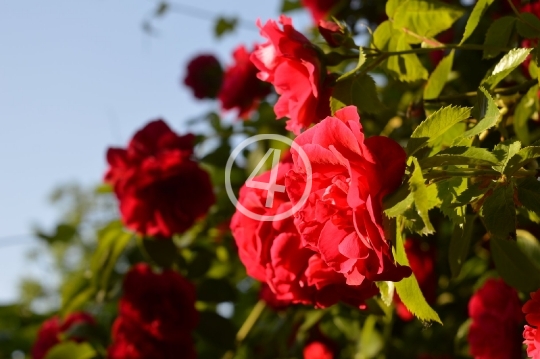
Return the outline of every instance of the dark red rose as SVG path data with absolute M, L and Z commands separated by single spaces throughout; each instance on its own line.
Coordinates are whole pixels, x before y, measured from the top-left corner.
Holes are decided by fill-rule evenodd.
M 331 81 L 326 75 L 326 71 L 319 60 L 317 51 L 306 37 L 293 28 L 291 19 L 282 15 L 279 21 L 282 25 L 282 29 L 275 21 L 270 20 L 263 26 L 259 23 L 261 30 L 261 35 L 267 38 L 268 42 L 257 46 L 250 59 L 260 71 L 258 75 L 259 79 L 273 84 L 280 97 L 274 107 L 275 114 L 278 118 L 289 117 L 286 128 L 296 134 L 318 120 L 330 114 L 329 102 L 332 88 L 325 84 Z
M 119 315 L 159 340 L 166 341 L 182 340 L 190 336 L 191 331 L 197 326 L 198 314 L 194 308 L 195 300 L 195 288 L 189 281 L 173 270 L 164 270 L 160 273 L 154 273 L 147 264 L 141 263 L 134 266 L 125 277 L 123 287 L 123 293 L 119 306 Z
M 326 343 L 319 341 L 313 341 L 305 346 L 303 352 L 303 359 L 334 359 L 334 354 L 333 349 Z
M 406 154 L 399 144 L 389 138 L 378 136 L 365 139 L 356 107 L 350 106 L 337 111 L 334 117 L 328 117 L 296 138 L 294 142 L 301 147 L 310 159 L 312 170 L 312 185 L 307 201 L 295 214 L 295 223 L 301 235 L 303 245 L 319 253 L 322 261 L 335 271 L 342 274 L 349 285 L 360 285 L 366 281 L 398 281 L 411 275 L 411 269 L 396 263 L 393 257 L 390 243 L 386 239 L 383 228 L 382 198 L 399 187 L 405 168 Z M 286 189 L 294 206 L 300 201 L 308 182 L 306 169 L 294 147 L 292 153 L 294 164 L 286 179 Z
M 534 359 L 540 359 L 540 332 L 537 330 L 540 325 L 540 290 L 537 291 L 531 294 L 531 299 L 524 304 L 523 311 L 526 315 L 525 317 L 529 325 L 525 325 L 523 334 L 524 342 L 527 346 L 527 352 L 528 356 Z
M 307 9 L 308 9 L 311 14 L 313 19 L 316 24 L 321 20 L 325 19 L 329 16 L 331 12 L 341 1 L 339 0 L 302 0 L 302 5 Z
M 63 335 L 77 325 L 82 325 L 86 324 L 91 325 L 95 325 L 95 319 L 89 314 L 82 312 L 78 312 L 68 315 L 64 321 L 63 321 L 57 316 L 51 318 L 44 322 L 38 332 L 36 341 L 32 348 L 32 359 L 41 359 L 45 358 L 49 350 L 57 344 L 61 342 L 61 335 Z M 79 342 L 85 340 L 82 338 L 71 337 L 68 339 Z
M 238 46 L 233 54 L 234 60 L 234 64 L 228 67 L 225 73 L 222 87 L 218 95 L 223 110 L 239 109 L 238 116 L 241 118 L 247 118 L 252 110 L 257 106 L 259 101 L 266 96 L 270 92 L 270 88 L 267 83 L 263 82 L 257 78 L 257 69 L 250 60 L 250 54 L 244 46 Z
M 434 303 L 436 299 L 437 283 L 437 275 L 435 266 L 436 260 L 436 255 L 435 248 L 426 243 L 416 239 L 411 238 L 406 241 L 404 245 L 410 266 L 419 284 L 421 290 L 427 302 L 430 304 Z M 413 320 L 414 316 L 406 307 L 402 302 L 396 292 L 395 298 L 396 308 L 396 313 L 402 320 L 407 321 Z
M 112 331 L 113 341 L 112 345 L 108 349 L 108 358 L 111 359 L 176 359 L 180 358 L 193 359 L 197 357 L 191 336 L 176 340 L 172 342 L 160 341 L 156 339 L 141 329 L 135 324 L 121 317 L 114 322 Z
M 115 193 L 119 201 L 122 218 L 127 227 L 143 235 L 162 237 L 169 237 L 176 233 L 181 233 L 191 227 L 197 219 L 205 215 L 215 199 L 209 176 L 192 158 L 194 135 L 177 136 L 161 119 L 150 123 L 136 133 L 126 149 L 110 148 L 107 153 L 107 160 L 110 166 L 104 180 L 113 185 Z
M 199 99 L 209 98 L 213 99 L 217 96 L 222 84 L 223 71 L 221 65 L 214 55 L 204 54 L 194 58 L 187 64 L 187 73 L 184 79 L 184 84 L 192 89 L 194 96 Z
M 238 209 L 231 220 L 231 229 L 239 250 L 240 258 L 250 276 L 268 284 L 279 300 L 321 307 L 327 307 L 341 301 L 363 308 L 365 299 L 369 298 L 378 293 L 376 286 L 371 281 L 364 281 L 361 285 L 347 286 L 344 277 L 327 266 L 318 253 L 304 247 L 292 217 L 276 221 L 259 221 L 246 216 Z M 267 191 L 245 186 L 240 190 L 239 203 L 253 213 L 268 216 L 284 213 L 293 207 L 286 192 L 276 192 L 271 207 L 266 207 Z M 283 185 L 286 173 L 292 168 L 292 163 L 279 163 L 276 181 L 277 185 Z M 271 175 L 270 171 L 252 179 L 257 182 L 269 183 Z
M 521 357 L 521 348 L 520 331 L 523 318 L 520 301 L 517 292 L 506 284 L 500 279 L 488 279 L 484 284 L 472 297 L 469 302 L 469 315 L 472 321 L 468 335 L 471 355 L 476 359 L 504 359 Z

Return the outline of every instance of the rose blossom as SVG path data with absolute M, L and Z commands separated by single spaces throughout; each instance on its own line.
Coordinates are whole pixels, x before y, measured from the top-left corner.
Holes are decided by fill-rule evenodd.
M 540 331 L 537 330 L 540 325 L 540 290 L 537 291 L 531 294 L 531 299 L 524 304 L 523 311 L 526 315 L 525 317 L 529 325 L 525 325 L 524 332 L 523 331 L 524 342 L 527 346 L 527 352 L 528 356 L 534 359 L 540 359 Z
M 309 343 L 304 347 L 303 352 L 303 359 L 334 359 L 334 352 L 332 348 L 328 344 L 321 341 L 314 341 Z
M 257 46 L 250 59 L 260 71 L 258 75 L 259 79 L 272 83 L 280 96 L 274 108 L 275 113 L 278 118 L 289 117 L 286 128 L 298 135 L 302 129 L 307 128 L 318 119 L 323 118 L 330 114 L 329 101 L 332 89 L 324 83 L 330 81 L 314 47 L 306 37 L 293 28 L 291 19 L 282 15 L 279 21 L 282 25 L 282 29 L 275 21 L 269 20 L 263 27 L 259 21 L 258 25 L 261 29 L 261 35 L 267 38 L 268 42 Z
M 38 331 L 37 338 L 32 348 L 32 359 L 41 359 L 45 358 L 50 349 L 61 342 L 61 335 L 64 334 L 70 330 L 75 326 L 80 325 L 96 325 L 94 318 L 89 314 L 82 312 L 76 312 L 67 316 L 65 320 L 63 321 L 57 316 L 51 318 L 44 322 Z M 83 339 L 72 337 L 68 339 L 79 342 L 84 340 Z
M 234 63 L 226 69 L 222 86 L 218 96 L 221 102 L 222 110 L 238 109 L 240 118 L 246 118 L 253 109 L 257 106 L 258 102 L 268 94 L 270 89 L 267 83 L 263 82 L 257 78 L 257 69 L 250 60 L 250 54 L 242 44 L 233 52 Z
M 248 217 L 241 212 L 237 210 L 231 221 L 231 229 L 239 250 L 239 256 L 247 271 L 248 275 L 269 285 L 278 300 L 287 301 L 320 307 L 328 307 L 340 301 L 348 303 L 357 307 L 363 307 L 365 299 L 370 298 L 378 292 L 374 283 L 366 280 L 360 285 L 351 286 L 346 285 L 344 277 L 327 266 L 322 260 L 320 255 L 310 249 L 304 248 L 292 217 L 277 221 L 259 221 Z M 266 207 L 267 190 L 243 186 L 240 191 L 239 201 L 245 208 L 254 213 L 268 216 L 286 212 L 293 206 L 285 192 L 275 192 L 273 204 L 270 208 Z M 277 185 L 284 185 L 285 175 L 293 166 L 290 162 L 283 162 L 279 165 L 276 181 Z M 272 172 L 269 171 L 259 176 L 255 177 L 253 181 L 268 183 Z
M 471 298 L 469 302 L 469 315 L 472 321 L 469 329 L 468 338 L 471 353 L 475 359 L 498 359 L 519 358 L 521 354 L 521 345 L 519 335 L 520 325 L 523 319 L 521 311 L 521 306 L 517 292 L 500 279 L 488 279 L 484 284 Z
M 171 359 L 180 357 L 188 359 L 196 357 L 193 344 L 192 333 L 198 322 L 198 314 L 195 308 L 195 288 L 189 281 L 173 270 L 164 270 L 160 273 L 154 273 L 146 263 L 139 263 L 128 272 L 124 279 L 122 296 L 119 305 L 119 316 L 116 320 L 113 327 L 113 344 L 108 348 L 109 356 L 113 359 L 131 359 L 146 358 L 151 354 L 154 359 Z
M 390 244 L 385 237 L 383 227 L 382 199 L 401 184 L 405 168 L 406 153 L 395 141 L 385 137 L 377 136 L 365 140 L 356 107 L 348 106 L 336 112 L 335 117 L 328 117 L 296 138 L 295 143 L 301 147 L 310 159 L 313 174 L 311 179 L 306 178 L 305 166 L 300 162 L 298 153 L 292 149 L 294 164 L 293 169 L 287 174 L 286 188 L 294 206 L 301 199 L 308 180 L 313 184 L 307 201 L 300 210 L 295 213 L 295 223 L 301 235 L 303 245 L 318 252 L 324 262 L 335 271 L 343 274 L 350 285 L 359 285 L 366 281 L 398 281 L 411 275 L 411 269 L 396 263 L 393 258 Z
M 161 119 L 149 123 L 134 135 L 127 149 L 109 148 L 107 155 L 109 167 L 104 180 L 113 185 L 115 193 L 119 201 L 122 218 L 127 227 L 144 235 L 163 237 L 169 237 L 176 233 L 182 233 L 194 224 L 197 219 L 205 215 L 215 199 L 209 175 L 192 159 L 194 136 L 190 134 L 178 137 Z
M 417 280 L 421 290 L 428 304 L 434 303 L 436 299 L 437 283 L 437 275 L 435 265 L 436 255 L 434 247 L 422 242 L 417 239 L 409 238 L 404 244 L 406 253 L 409 261 L 410 266 Z M 394 299 L 396 306 L 396 313 L 402 320 L 407 321 L 413 320 L 414 316 L 405 306 L 396 293 Z
M 210 98 L 216 98 L 221 86 L 223 74 L 223 71 L 219 62 L 216 57 L 210 54 L 204 54 L 194 58 L 188 63 L 186 76 L 184 80 L 184 84 L 192 89 L 194 96 L 199 99 Z

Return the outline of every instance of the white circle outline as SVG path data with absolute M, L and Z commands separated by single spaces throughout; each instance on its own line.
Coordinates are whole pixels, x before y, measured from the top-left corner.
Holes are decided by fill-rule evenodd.
M 227 194 L 230 200 L 241 213 L 252 219 L 260 221 L 278 221 L 283 220 L 291 216 L 299 210 L 305 203 L 309 197 L 312 185 L 312 169 L 310 161 L 306 153 L 299 145 L 289 138 L 285 136 L 274 134 L 260 134 L 248 138 L 241 142 L 231 153 L 226 164 L 225 171 L 225 185 Z M 235 195 L 230 182 L 230 175 L 232 167 L 236 158 L 244 148 L 252 144 L 262 140 L 273 140 L 285 143 L 294 149 L 300 156 L 304 164 L 307 176 L 305 189 L 301 198 L 295 205 L 285 212 L 274 215 L 261 215 L 252 212 L 240 203 Z

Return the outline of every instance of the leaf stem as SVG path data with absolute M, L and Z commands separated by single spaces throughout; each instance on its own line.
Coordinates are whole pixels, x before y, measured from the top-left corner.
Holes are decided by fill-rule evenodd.
M 511 95 L 517 93 L 526 92 L 532 87 L 538 83 L 538 79 L 534 78 L 520 84 L 511 87 L 505 88 L 498 88 L 493 90 L 492 93 L 500 95 L 505 96 Z M 462 94 L 454 95 L 440 96 L 436 98 L 430 99 L 424 99 L 424 102 L 430 103 L 435 102 L 450 102 L 456 100 L 462 100 L 475 97 L 477 96 L 477 91 L 473 91 Z

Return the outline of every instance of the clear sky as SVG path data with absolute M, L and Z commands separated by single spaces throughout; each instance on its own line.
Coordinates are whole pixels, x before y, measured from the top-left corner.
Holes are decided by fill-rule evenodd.
M 151 119 L 164 118 L 181 133 L 183 121 L 201 114 L 214 104 L 206 102 L 196 102 L 188 91 L 179 84 L 186 62 L 198 52 L 214 52 L 225 63 L 229 62 L 232 50 L 240 43 L 252 44 L 261 39 L 257 32 L 241 29 L 218 40 L 213 37 L 213 22 L 172 12 L 154 23 L 158 31 L 158 37 L 151 37 L 142 31 L 141 23 L 153 12 L 156 2 L 147 0 L 20 0 L 16 1 L 0 1 L 0 289 L 0 304 L 16 299 L 18 278 L 32 273 L 46 278 L 46 263 L 32 263 L 25 258 L 29 250 L 38 246 L 37 241 L 20 235 L 30 234 L 32 224 L 52 225 L 57 214 L 47 202 L 47 196 L 54 187 L 62 183 L 77 182 L 88 185 L 98 183 L 105 169 L 104 152 L 109 145 L 124 145 L 135 130 Z M 266 19 L 277 16 L 281 0 L 256 1 L 252 0 L 177 0 L 184 3 L 226 15 L 237 15 L 246 20 Z M 305 26 L 308 22 L 307 14 L 298 14 L 294 19 Z

